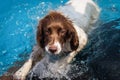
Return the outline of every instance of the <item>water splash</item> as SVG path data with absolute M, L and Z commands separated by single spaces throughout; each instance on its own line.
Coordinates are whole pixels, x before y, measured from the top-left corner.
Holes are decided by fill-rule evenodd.
M 36 43 L 35 38 L 36 33 L 36 29 L 38 22 L 38 20 L 46 14 L 49 10 L 57 8 L 57 6 L 64 4 L 64 1 L 61 0 L 57 2 L 55 1 L 46 0 L 48 1 L 41 0 L 35 1 L 24 1 L 18 0 L 20 1 L 13 1 L 9 2 L 8 0 L 8 4 L 6 1 L 3 7 L 3 9 L 0 10 L 1 14 L 5 14 L 0 16 L 0 49 L 0 75 L 2 75 L 9 67 L 13 66 L 15 61 L 22 61 L 24 58 L 29 56 L 22 56 L 20 57 L 21 54 L 29 54 L 32 50 L 33 45 Z M 9 9 L 4 10 L 4 8 L 8 8 Z M 51 3 L 53 2 L 57 3 L 55 4 Z M 7 7 L 4 7 L 5 6 Z

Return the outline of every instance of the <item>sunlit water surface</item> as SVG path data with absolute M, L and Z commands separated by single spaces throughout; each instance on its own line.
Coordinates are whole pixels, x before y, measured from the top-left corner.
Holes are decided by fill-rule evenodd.
M 56 9 L 61 6 L 64 5 L 67 0 L 35 0 L 37 1 L 29 0 L 30 1 L 13 0 L 11 1 L 5 0 L 0 3 L 0 24 L 0 75 L 1 75 L 8 70 L 7 69 L 14 65 L 14 62 L 24 60 L 24 56 L 27 54 L 30 54 L 32 50 L 32 48 L 36 42 L 35 40 L 36 30 L 37 25 L 39 20 L 40 19 L 51 10 Z M 104 23 L 114 20 L 120 17 L 120 4 L 119 6 L 120 1 L 118 0 L 95 0 L 95 2 L 99 5 L 101 9 L 100 20 L 101 24 Z M 81 72 L 82 72 L 83 69 L 83 72 L 87 70 L 86 66 L 85 68 L 81 68 Z M 76 65 L 72 65 L 73 69 L 76 67 L 77 70 L 77 66 Z M 120 29 L 120 26 L 118 26 L 116 27 L 113 28 Z M 82 62 L 81 60 L 80 63 L 84 64 L 83 60 Z M 26 60 L 29 57 L 25 57 Z M 78 73 L 78 75 L 82 74 L 82 73 Z

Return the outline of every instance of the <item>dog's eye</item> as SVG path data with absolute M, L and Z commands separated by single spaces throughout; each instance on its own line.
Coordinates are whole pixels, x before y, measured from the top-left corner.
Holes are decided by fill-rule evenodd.
M 61 28 L 60 29 L 59 27 L 58 32 L 60 35 L 64 35 L 66 32 L 66 30 Z
M 63 34 L 67 31 L 63 29 L 64 30 L 62 30 L 59 32 Z
M 47 35 L 50 34 L 50 30 L 45 30 L 45 34 Z
M 66 30 L 62 29 L 62 31 L 61 29 L 59 33 L 62 35 L 64 35 L 66 32 Z

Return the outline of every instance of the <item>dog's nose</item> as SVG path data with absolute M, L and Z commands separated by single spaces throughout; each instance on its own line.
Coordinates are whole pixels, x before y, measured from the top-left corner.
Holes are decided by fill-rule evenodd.
M 57 51 L 57 47 L 53 45 L 49 47 L 49 51 L 52 53 L 55 53 Z

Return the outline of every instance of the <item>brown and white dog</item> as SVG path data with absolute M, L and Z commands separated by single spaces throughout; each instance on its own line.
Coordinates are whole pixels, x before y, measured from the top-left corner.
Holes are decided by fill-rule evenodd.
M 87 35 L 86 33 L 93 27 L 92 25 L 97 21 L 99 14 L 100 11 L 97 5 L 91 0 L 69 0 L 67 4 L 64 6 L 60 7 L 57 11 L 53 11 L 51 12 L 42 19 L 40 21 L 37 30 L 37 43 L 39 43 L 35 47 L 31 55 L 30 56 L 29 60 L 15 73 L 15 77 L 17 77 L 17 79 L 24 80 L 26 76 L 30 70 L 34 63 L 40 60 L 40 56 L 45 53 L 47 53 L 53 55 L 60 55 L 64 53 L 65 52 L 69 52 L 69 53 L 66 57 L 62 58 L 65 63 L 63 63 L 60 67 L 65 67 L 65 64 L 66 64 L 70 63 L 75 56 L 79 51 L 83 49 L 87 42 Z

